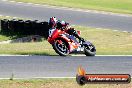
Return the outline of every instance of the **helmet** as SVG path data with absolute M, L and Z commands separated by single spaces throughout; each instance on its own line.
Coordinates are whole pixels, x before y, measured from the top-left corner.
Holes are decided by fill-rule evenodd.
M 66 22 L 64 21 L 62 21 L 60 22 L 62 26 L 65 26 L 66 24 Z
M 70 24 L 64 21 L 62 21 L 60 22 L 62 26 L 66 26 Z
M 67 25 L 69 25 L 69 23 L 67 23 L 64 21 L 62 21 L 58 20 L 57 24 L 57 28 L 66 28 Z
M 51 27 L 55 27 L 57 22 L 57 21 L 56 17 L 51 17 L 49 21 L 49 26 Z

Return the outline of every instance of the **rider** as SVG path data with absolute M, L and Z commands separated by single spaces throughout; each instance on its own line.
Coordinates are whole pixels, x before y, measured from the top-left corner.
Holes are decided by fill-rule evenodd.
M 59 29 L 60 29 L 64 31 L 70 35 L 72 35 L 79 39 L 80 40 L 85 40 L 79 36 L 77 32 L 74 28 L 70 28 L 69 25 L 70 24 L 64 21 L 57 20 L 56 17 L 51 17 L 49 21 L 49 28 L 50 26 L 49 32 L 49 36 L 56 28 Z

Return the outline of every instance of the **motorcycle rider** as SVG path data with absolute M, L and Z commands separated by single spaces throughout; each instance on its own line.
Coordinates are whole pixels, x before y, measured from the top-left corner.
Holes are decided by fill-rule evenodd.
M 51 35 L 56 28 L 64 31 L 70 35 L 72 35 L 79 39 L 79 40 L 83 40 L 81 41 L 85 40 L 79 36 L 77 32 L 74 28 L 69 27 L 69 23 L 65 22 L 66 21 L 57 20 L 56 17 L 51 17 L 49 21 L 49 25 L 50 29 L 49 30 L 49 37 Z

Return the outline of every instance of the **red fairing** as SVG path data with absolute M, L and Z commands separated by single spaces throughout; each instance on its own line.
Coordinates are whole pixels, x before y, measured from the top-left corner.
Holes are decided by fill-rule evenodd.
M 59 35 L 65 33 L 63 31 L 56 29 L 52 34 L 49 38 L 48 36 L 48 42 L 51 44 L 53 44 L 55 39 L 57 39 Z
M 80 36 L 81 35 L 81 31 L 77 31 L 78 35 Z
M 75 36 L 68 34 L 70 33 L 66 31 L 68 30 L 56 29 L 51 29 L 53 30 L 49 30 L 49 34 L 48 41 L 52 46 L 56 53 L 57 53 L 62 56 L 65 56 L 72 53 L 77 52 L 81 52 L 85 54 L 87 56 L 94 56 L 96 54 L 96 50 L 93 44 L 87 41 L 79 39 L 81 40 L 77 41 Z M 77 31 L 78 35 L 80 35 L 80 31 Z M 90 50 L 89 48 L 90 45 Z
M 50 44 L 54 44 L 55 40 L 58 38 L 60 38 L 66 41 L 69 45 L 68 47 L 70 52 L 75 49 L 78 48 L 79 44 L 77 44 L 72 40 L 65 36 L 59 36 L 64 34 L 68 31 L 66 30 L 64 31 L 56 29 L 52 34 L 49 38 L 48 36 L 48 41 Z

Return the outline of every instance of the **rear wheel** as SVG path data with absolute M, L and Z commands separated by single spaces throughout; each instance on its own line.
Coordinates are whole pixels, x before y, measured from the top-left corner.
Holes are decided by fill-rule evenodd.
M 88 45 L 85 45 L 84 48 L 84 52 L 86 56 L 95 56 L 96 52 L 96 49 L 94 45 L 92 44 Z
M 55 41 L 53 45 L 53 48 L 55 51 L 57 53 L 61 56 L 67 56 L 69 53 L 68 46 L 64 40 L 59 39 Z

